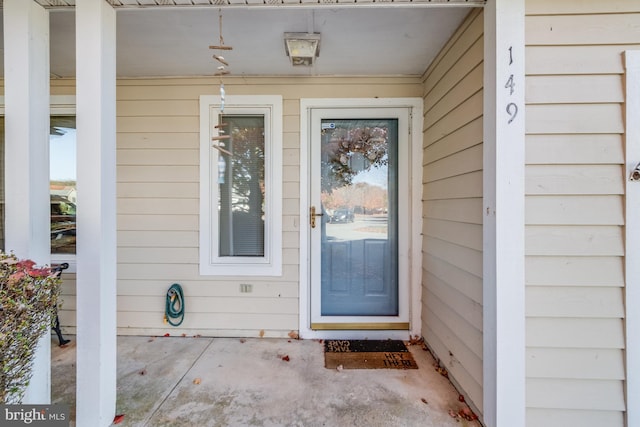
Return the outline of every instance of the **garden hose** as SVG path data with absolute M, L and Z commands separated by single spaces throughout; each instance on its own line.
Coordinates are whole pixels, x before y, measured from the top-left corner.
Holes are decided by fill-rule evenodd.
M 167 292 L 166 296 L 165 313 L 164 320 L 173 326 L 180 326 L 184 320 L 185 310 L 183 290 L 179 284 L 173 284 Z

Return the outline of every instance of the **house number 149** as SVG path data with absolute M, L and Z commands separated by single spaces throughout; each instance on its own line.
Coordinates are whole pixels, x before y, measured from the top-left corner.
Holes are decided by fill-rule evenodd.
M 518 107 L 516 103 L 512 102 L 507 104 L 506 109 L 507 114 L 509 115 L 508 124 L 511 124 L 516 117 L 518 113 Z M 509 96 L 512 96 L 514 94 L 516 85 L 514 80 L 514 76 L 515 75 L 511 74 L 506 82 L 504 87 L 509 90 Z M 513 51 L 511 45 L 508 50 L 509 50 L 509 66 L 513 65 Z

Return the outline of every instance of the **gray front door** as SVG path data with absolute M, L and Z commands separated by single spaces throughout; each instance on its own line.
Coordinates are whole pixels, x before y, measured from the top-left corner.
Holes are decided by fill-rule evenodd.
M 319 108 L 310 110 L 309 187 L 311 310 L 311 328 L 321 330 L 404 329 L 408 328 L 408 263 L 410 204 L 409 136 L 410 108 L 372 107 L 357 108 Z
M 321 246 L 321 315 L 326 316 L 394 316 L 398 314 L 398 216 L 397 212 L 398 202 L 397 181 L 398 158 L 397 141 L 398 119 L 349 119 L 327 118 L 321 120 L 321 142 L 319 162 L 322 215 Z

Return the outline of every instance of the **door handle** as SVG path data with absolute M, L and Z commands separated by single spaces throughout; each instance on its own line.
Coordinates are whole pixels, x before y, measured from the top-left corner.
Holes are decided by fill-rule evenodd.
M 315 228 L 316 226 L 316 217 L 320 217 L 324 215 L 323 213 L 316 213 L 316 209 L 315 206 L 311 206 L 310 209 L 310 222 L 311 228 Z

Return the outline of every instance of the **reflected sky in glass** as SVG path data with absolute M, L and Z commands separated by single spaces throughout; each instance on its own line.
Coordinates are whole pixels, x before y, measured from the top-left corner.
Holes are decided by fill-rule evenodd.
M 76 129 L 60 127 L 56 127 L 57 130 L 65 133 L 62 135 L 50 135 L 50 179 L 57 181 L 76 181 Z

